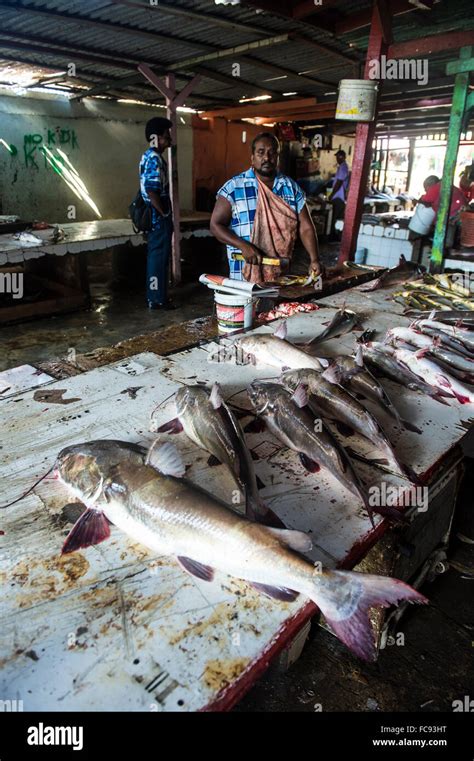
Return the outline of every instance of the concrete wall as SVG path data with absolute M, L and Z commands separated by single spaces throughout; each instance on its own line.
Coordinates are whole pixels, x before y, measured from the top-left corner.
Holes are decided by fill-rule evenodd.
M 68 221 L 68 206 L 75 203 L 78 221 L 89 221 L 97 218 L 92 209 L 83 201 L 77 198 L 61 177 L 48 165 L 39 149 L 42 144 L 54 149 L 58 146 L 67 154 L 104 218 L 125 218 L 128 213 L 128 206 L 138 188 L 138 162 L 146 146 L 144 127 L 146 121 L 154 116 L 165 115 L 164 109 L 140 106 L 97 99 L 76 103 L 60 97 L 29 97 L 1 96 L 0 101 L 0 138 L 16 147 L 17 155 L 12 155 L 0 144 L 0 214 L 17 214 L 25 220 L 36 219 L 62 223 Z M 183 114 L 186 124 L 178 123 L 178 149 L 181 208 L 192 209 L 192 174 L 193 134 L 190 114 Z

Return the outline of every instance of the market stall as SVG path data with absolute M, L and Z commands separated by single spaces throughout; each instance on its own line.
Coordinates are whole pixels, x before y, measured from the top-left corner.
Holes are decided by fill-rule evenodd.
M 10 583 L 4 608 L 2 689 L 15 692 L 17 683 L 31 691 L 31 707 L 52 710 L 197 710 L 230 708 L 316 611 L 302 596 L 293 603 L 272 602 L 237 580 L 218 573 L 212 584 L 185 576 L 171 558 L 157 557 L 115 529 L 109 541 L 69 556 L 59 556 L 64 537 L 82 509 L 56 481 L 46 480 L 6 511 L 4 546 L 10 550 L 7 572 Z M 151 443 L 150 415 L 155 410 L 155 425 L 175 417 L 172 395 L 184 384 L 219 381 L 226 398 L 253 417 L 244 390 L 249 381 L 273 374 L 268 367 L 209 362 L 217 343 L 211 341 L 161 357 L 150 353 L 140 354 L 58 381 L 44 382 L 34 390 L 16 392 L 1 399 L 3 427 L 12 447 L 2 462 L 2 472 L 10 474 L 3 499 L 10 502 L 31 487 L 52 465 L 59 450 L 72 443 L 99 438 L 117 438 L 136 443 Z M 290 451 L 266 432 L 247 435 L 263 487 L 261 495 L 288 526 L 308 532 L 313 539 L 312 562 L 321 561 L 325 567 L 351 568 L 361 562 L 389 528 L 388 522 L 376 517 L 374 529 L 363 510 L 327 473 L 307 474 Z M 414 512 L 410 535 L 416 546 L 411 562 L 397 569 L 410 582 L 426 575 L 425 564 L 436 565 L 450 525 L 462 458 L 458 448 L 472 421 L 472 407 L 451 399 L 448 406 L 387 381 L 386 385 L 401 414 L 422 429 L 422 435 L 403 431 L 384 421 L 398 456 L 412 466 L 422 483 L 429 486 L 430 502 L 427 511 Z M 410 324 L 387 290 L 366 294 L 353 289 L 326 299 L 319 310 L 288 319 L 289 337 L 292 341 L 308 340 L 326 324 L 342 301 L 360 314 L 363 324 L 383 333 L 389 326 Z M 205 455 L 182 434 L 173 438 L 190 468 L 188 478 L 226 500 L 225 471 L 222 465 L 209 469 Z M 406 486 L 400 476 L 355 458 L 354 465 L 367 483 Z M 354 333 L 325 344 L 327 357 L 354 350 Z M 358 436 L 351 436 L 351 446 L 365 461 L 377 453 Z M 32 447 L 30 432 L 33 420 L 41 448 Z M 232 341 L 228 338 L 218 341 L 221 348 Z M 256 331 L 272 332 L 270 324 Z

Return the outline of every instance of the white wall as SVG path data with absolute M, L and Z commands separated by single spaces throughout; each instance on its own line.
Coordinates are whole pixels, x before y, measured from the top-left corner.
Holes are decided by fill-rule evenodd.
M 332 138 L 332 143 L 333 147 L 331 151 L 321 149 L 319 153 L 320 169 L 322 177 L 326 180 L 331 175 L 335 174 L 337 167 L 335 156 L 335 152 L 338 150 L 344 150 L 346 153 L 346 160 L 350 170 L 351 170 L 355 139 L 352 137 L 347 137 L 334 134 Z
M 138 163 L 141 155 L 146 148 L 144 125 L 150 117 L 165 115 L 165 109 L 118 103 L 101 99 L 87 100 L 82 103 L 72 102 L 65 98 L 10 96 L 0 96 L 0 138 L 17 147 L 17 155 L 13 156 L 0 143 L 0 214 L 17 214 L 25 220 L 35 219 L 61 223 L 68 221 L 67 213 L 69 204 L 76 204 L 77 221 L 86 221 L 98 218 L 85 202 L 78 199 L 60 176 L 53 171 L 37 148 L 33 152 L 34 163 L 27 155 L 33 146 L 27 143 L 25 152 L 25 135 L 40 135 L 48 146 L 48 135 L 58 143 L 62 132 L 63 143 L 59 146 L 68 155 L 104 218 L 125 218 L 128 213 L 128 207 L 138 188 Z M 193 139 L 190 114 L 183 114 L 186 124 L 178 123 L 178 150 L 181 208 L 192 209 L 192 171 Z M 72 131 L 76 136 L 77 145 L 72 145 Z M 50 141 L 51 151 L 56 146 Z

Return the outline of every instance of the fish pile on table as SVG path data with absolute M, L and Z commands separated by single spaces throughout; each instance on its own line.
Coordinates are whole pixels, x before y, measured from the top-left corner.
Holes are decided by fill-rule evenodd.
M 392 299 L 406 307 L 405 314 L 414 316 L 419 312 L 430 310 L 447 311 L 457 310 L 461 312 L 474 311 L 474 298 L 470 288 L 462 283 L 463 276 L 456 273 L 452 274 L 431 275 L 424 273 L 421 281 L 403 283 L 403 289 L 394 293 Z
M 313 546 L 308 534 L 286 528 L 259 495 L 259 483 L 243 429 L 230 403 L 226 403 L 223 391 L 216 382 L 210 390 L 200 385 L 183 386 L 175 395 L 176 417 L 161 426 L 152 421 L 152 429 L 161 434 L 148 449 L 122 441 L 99 440 L 67 447 L 58 454 L 56 467 L 60 480 L 86 507 L 66 539 L 62 552 L 68 553 L 100 543 L 110 537 L 110 522 L 154 552 L 173 556 L 185 572 L 205 581 L 212 581 L 215 569 L 247 581 L 252 587 L 278 601 L 293 601 L 300 593 L 315 603 L 338 638 L 363 660 L 375 657 L 375 643 L 368 613 L 371 606 L 388 606 L 403 601 L 426 603 L 426 598 L 404 582 L 386 577 L 344 571 L 322 570 L 303 556 Z M 327 327 L 309 343 L 299 346 L 287 341 L 285 322 L 272 334 L 243 335 L 233 344 L 246 361 L 275 367 L 277 375 L 268 382 L 254 379 L 246 391 L 258 425 L 264 424 L 287 447 L 297 453 L 305 469 L 311 474 L 322 468 L 331 473 L 367 512 L 373 524 L 373 511 L 398 520 L 402 514 L 393 507 L 370 507 L 365 486 L 355 471 L 347 451 L 331 432 L 326 420 L 336 420 L 372 441 L 384 455 L 382 462 L 408 480 L 416 478 L 406 464 L 400 463 L 380 422 L 354 395 L 360 392 L 377 403 L 381 414 L 388 414 L 402 428 L 420 432 L 400 416 L 384 388 L 365 365 L 365 351 L 390 358 L 391 347 L 384 343 L 380 350 L 371 343 L 359 347 L 355 357 L 342 356 L 333 361 L 317 356 L 326 340 L 348 333 L 358 324 L 358 315 L 345 308 L 338 310 Z M 244 511 L 231 507 L 189 480 L 181 456 L 165 434 L 182 432 L 228 470 L 243 498 Z M 417 379 L 419 389 L 423 385 L 415 371 L 406 369 L 406 375 Z M 435 393 L 441 398 L 448 394 L 445 388 Z
M 449 313 L 443 312 L 436 320 L 434 312 L 426 319 L 417 319 L 407 328 L 393 328 L 388 331 L 383 344 L 376 345 L 372 344 L 372 351 L 386 353 L 430 388 L 429 393 L 440 401 L 447 397 L 454 397 L 462 404 L 474 404 L 474 389 L 467 387 L 474 384 L 474 318 L 466 322 L 459 320 L 453 324 L 443 321 L 444 315 L 450 319 Z

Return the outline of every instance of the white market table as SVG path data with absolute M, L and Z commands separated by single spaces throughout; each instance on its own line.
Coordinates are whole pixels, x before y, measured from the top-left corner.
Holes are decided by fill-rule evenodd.
M 292 603 L 278 603 L 258 594 L 245 583 L 218 572 L 212 584 L 187 576 L 172 558 L 158 557 L 114 528 L 108 541 L 61 559 L 60 547 L 81 510 L 57 481 L 45 480 L 23 499 L 2 512 L 2 556 L 5 590 L 2 604 L 0 698 L 22 698 L 25 710 L 195 711 L 228 709 L 249 689 L 275 655 L 290 642 L 317 609 L 302 596 Z M 115 438 L 146 444 L 154 440 L 149 428 L 150 412 L 158 406 L 157 424 L 176 416 L 169 397 L 183 384 L 219 380 L 225 396 L 241 407 L 250 408 L 243 389 L 254 377 L 267 378 L 274 373 L 268 368 L 208 362 L 217 344 L 211 341 L 163 358 L 147 352 L 59 381 L 47 382 L 34 389 L 17 392 L 0 401 L 1 441 L 6 442 L 0 467 L 1 505 L 20 496 L 49 469 L 63 446 L 97 438 Z M 307 474 L 295 456 L 265 431 L 248 435 L 258 474 L 265 486 L 260 495 L 290 527 L 310 532 L 315 546 L 308 557 L 329 567 L 354 567 L 381 537 L 387 524 L 377 518 L 374 530 L 364 512 L 328 473 Z M 421 475 L 430 473 L 461 440 L 472 422 L 472 409 L 453 400 L 449 407 L 389 383 L 390 390 L 402 414 L 423 428 L 424 436 L 397 432 L 388 425 L 398 455 Z M 207 467 L 208 456 L 181 434 L 172 437 L 190 468 L 188 478 L 224 500 L 229 491 L 225 466 Z M 289 318 L 289 339 L 308 339 L 318 331 L 334 310 L 326 309 Z M 355 467 L 369 484 L 403 484 L 401 478 L 354 460 Z M 352 335 L 326 344 L 327 356 L 352 349 Z M 377 453 L 373 446 L 353 435 L 350 446 L 371 458 Z M 403 326 L 406 318 L 395 317 Z M 273 330 L 267 325 L 258 332 Z

